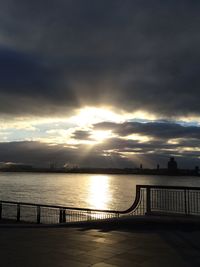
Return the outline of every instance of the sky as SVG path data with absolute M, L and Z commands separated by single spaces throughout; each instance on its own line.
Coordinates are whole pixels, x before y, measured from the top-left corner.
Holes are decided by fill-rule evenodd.
M 15 163 L 30 164 L 36 166 L 49 166 L 52 162 L 58 166 L 68 166 L 118 168 L 137 167 L 142 163 L 144 168 L 154 168 L 158 164 L 165 168 L 169 157 L 174 155 L 180 168 L 193 168 L 200 163 L 200 46 L 200 2 L 196 0 L 165 1 L 131 0 L 36 0 L 32 1 L 18 0 L 0 0 L 0 164 Z

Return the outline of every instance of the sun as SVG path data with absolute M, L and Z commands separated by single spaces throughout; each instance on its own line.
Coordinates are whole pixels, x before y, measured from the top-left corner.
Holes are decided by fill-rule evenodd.
M 101 106 L 103 107 L 83 107 L 77 110 L 76 111 L 75 115 L 69 118 L 68 117 L 68 122 L 71 126 L 74 131 L 74 132 L 79 131 L 83 131 L 87 133 L 88 133 L 88 138 L 86 135 L 86 140 L 80 139 L 81 140 L 70 138 L 72 139 L 68 140 L 68 144 L 87 144 L 90 148 L 103 142 L 108 139 L 116 136 L 116 134 L 109 129 L 110 130 L 101 130 L 101 128 L 95 128 L 95 124 L 101 123 L 107 121 L 105 122 L 121 123 L 125 121 L 125 115 L 121 113 L 117 113 L 111 109 L 110 108 Z
M 112 137 L 112 133 L 111 130 L 94 130 L 93 132 L 92 130 L 91 138 L 98 142 L 101 142 L 107 139 Z
M 125 121 L 124 120 L 124 118 L 122 114 L 118 114 L 109 109 L 105 107 L 98 108 L 92 107 L 86 107 L 79 109 L 77 112 L 77 114 L 69 118 L 69 122 L 70 122 L 81 127 L 86 127 L 91 125 L 97 123 L 104 121 L 119 122 L 117 123 Z

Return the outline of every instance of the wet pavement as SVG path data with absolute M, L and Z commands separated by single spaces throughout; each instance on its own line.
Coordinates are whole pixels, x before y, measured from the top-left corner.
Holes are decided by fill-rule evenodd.
M 44 267 L 84 267 L 88 266 L 101 267 L 123 266 L 124 267 L 155 267 L 159 266 L 166 267 L 180 267 L 191 267 L 200 266 L 200 230 L 191 228 L 179 229 L 169 229 L 157 228 L 156 226 L 149 229 L 145 227 L 120 228 L 116 227 L 94 227 L 80 227 L 82 228 L 72 227 L 0 227 L 0 254 L 1 266 L 6 267 Z

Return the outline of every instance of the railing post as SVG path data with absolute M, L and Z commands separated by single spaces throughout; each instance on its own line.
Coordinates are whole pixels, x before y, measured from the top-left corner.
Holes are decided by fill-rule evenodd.
M 188 215 L 190 215 L 190 192 L 191 191 L 187 190 L 187 196 L 188 210 Z
M 63 213 L 63 223 L 66 223 L 66 210 L 64 208 Z
M 2 202 L 0 202 L 0 219 L 2 219 Z
M 87 211 L 87 219 L 89 222 L 92 218 L 91 217 L 91 211 Z
M 151 212 L 151 194 L 150 187 L 147 187 L 146 190 L 146 215 L 149 215 Z
M 17 204 L 17 222 L 21 221 L 20 220 L 20 204 Z
M 37 206 L 37 223 L 40 224 L 41 216 L 41 211 L 40 206 Z
M 188 215 L 189 215 L 190 211 L 189 203 L 190 205 L 189 200 L 189 191 L 190 190 L 186 189 L 184 191 L 184 196 L 185 210 L 185 214 Z
M 186 189 L 184 189 L 184 201 L 185 213 L 187 216 L 187 200 L 186 193 Z
M 63 211 L 64 210 L 60 209 L 59 214 L 59 223 L 62 223 L 63 221 Z

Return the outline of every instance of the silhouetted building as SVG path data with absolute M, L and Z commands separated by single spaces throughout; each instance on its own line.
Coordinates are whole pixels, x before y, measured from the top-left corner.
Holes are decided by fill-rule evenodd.
M 140 165 L 140 169 L 143 169 L 143 165 L 141 163 Z
M 161 169 L 160 168 L 160 165 L 158 163 L 157 165 L 157 170 Z
M 174 158 L 175 157 L 171 157 L 169 162 L 168 163 L 168 170 L 172 172 L 175 171 L 177 171 L 178 167 L 177 168 L 177 163 Z
M 197 165 L 195 168 L 195 174 L 198 175 L 199 173 L 199 167 Z

